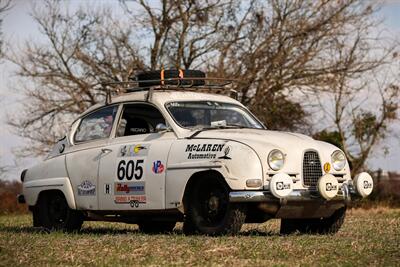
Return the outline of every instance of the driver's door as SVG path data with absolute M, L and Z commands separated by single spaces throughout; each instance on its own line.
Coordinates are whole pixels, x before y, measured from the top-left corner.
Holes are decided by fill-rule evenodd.
M 176 140 L 175 134 L 171 132 L 159 133 L 155 132 L 155 126 L 159 123 L 166 123 L 160 112 L 152 105 L 145 103 L 139 103 L 137 104 L 128 104 L 124 105 L 116 131 L 115 138 L 110 139 L 109 144 L 103 148 L 103 152 L 100 158 L 99 175 L 99 179 L 98 183 L 102 190 L 99 194 L 99 206 L 100 210 L 136 210 L 165 209 L 165 179 L 168 154 L 173 141 Z

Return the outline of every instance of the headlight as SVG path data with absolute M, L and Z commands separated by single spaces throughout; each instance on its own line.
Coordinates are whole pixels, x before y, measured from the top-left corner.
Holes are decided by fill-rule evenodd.
M 337 171 L 342 171 L 346 164 L 346 158 L 345 154 L 341 151 L 337 150 L 331 156 L 331 161 L 333 168 Z
M 272 170 L 278 171 L 279 170 L 284 166 L 284 160 L 285 162 L 284 154 L 279 150 L 273 150 L 269 153 L 268 158 L 268 164 Z

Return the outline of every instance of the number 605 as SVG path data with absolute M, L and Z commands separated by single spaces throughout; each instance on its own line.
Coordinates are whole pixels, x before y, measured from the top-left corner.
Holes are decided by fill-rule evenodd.
M 136 180 L 140 180 L 142 178 L 143 174 L 143 169 L 142 165 L 145 161 L 141 159 L 139 159 L 135 162 L 134 160 L 130 160 L 126 162 L 125 160 L 121 160 L 118 165 L 117 172 L 117 176 L 119 180 L 124 180 L 126 177 L 126 180 L 131 180 L 134 176 Z

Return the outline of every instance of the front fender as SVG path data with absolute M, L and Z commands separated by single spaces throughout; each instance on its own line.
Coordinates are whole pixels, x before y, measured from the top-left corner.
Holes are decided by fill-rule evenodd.
M 262 189 L 262 186 L 258 188 L 250 188 L 246 186 L 246 179 L 258 179 L 263 180 L 263 167 L 257 154 L 252 148 L 245 144 L 239 142 L 228 140 L 204 139 L 184 139 L 178 141 L 172 145 L 167 164 L 166 181 L 166 208 L 175 208 L 182 205 L 182 201 L 186 186 L 190 178 L 199 172 L 207 170 L 213 170 L 219 172 L 225 179 L 229 187 L 233 190 L 257 190 Z

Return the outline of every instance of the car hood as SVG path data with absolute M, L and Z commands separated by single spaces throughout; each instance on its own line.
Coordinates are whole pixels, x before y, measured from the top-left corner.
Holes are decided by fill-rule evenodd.
M 331 162 L 331 155 L 338 148 L 328 143 L 315 140 L 310 137 L 301 134 L 277 131 L 273 131 L 261 129 L 220 129 L 216 130 L 207 130 L 198 134 L 194 139 L 207 139 L 226 140 L 229 142 L 238 142 L 248 146 L 250 148 L 256 153 L 263 167 L 263 173 L 275 173 L 275 171 L 271 170 L 268 164 L 268 154 L 274 149 L 280 149 L 285 155 L 285 162 L 284 167 L 279 171 L 297 175 L 302 172 L 302 168 L 304 153 L 311 150 L 317 152 L 320 159 L 321 165 Z M 238 166 L 245 166 L 244 162 L 246 158 L 240 158 L 237 162 Z M 345 171 L 350 178 L 350 174 L 348 168 Z M 333 168 L 331 172 L 335 173 L 336 172 Z M 232 145 L 231 150 L 235 149 Z
M 336 147 L 327 143 L 315 140 L 312 138 L 302 134 L 278 131 L 274 131 L 261 129 L 219 129 L 217 130 L 206 130 L 198 134 L 195 138 L 218 139 L 231 140 L 241 142 L 251 147 L 262 154 L 271 149 L 280 149 L 287 153 L 293 151 L 297 150 L 302 152 L 307 149 L 314 149 L 319 151 L 328 149 L 330 151 L 337 149 Z

